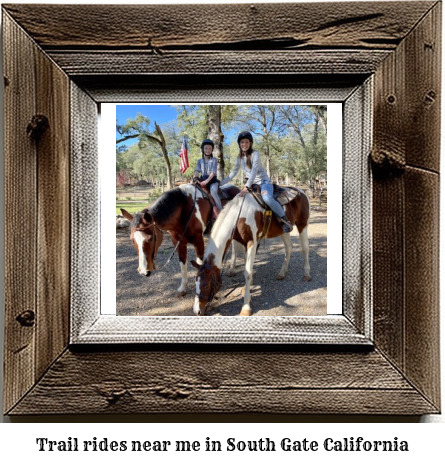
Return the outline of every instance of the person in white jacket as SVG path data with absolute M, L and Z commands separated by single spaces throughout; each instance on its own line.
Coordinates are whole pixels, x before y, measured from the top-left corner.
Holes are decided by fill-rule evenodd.
M 250 132 L 245 131 L 240 133 L 238 137 L 238 144 L 240 148 L 240 152 L 235 161 L 234 167 L 231 173 L 221 181 L 220 185 L 224 185 L 233 179 L 236 175 L 241 167 L 247 180 L 239 195 L 244 196 L 254 183 L 261 186 L 261 194 L 264 201 L 278 217 L 282 225 L 283 233 L 287 233 L 292 231 L 293 226 L 286 216 L 282 207 L 273 197 L 273 185 L 262 164 L 259 153 L 253 150 L 253 138 Z
M 218 215 L 222 208 L 221 202 L 218 193 L 219 180 L 217 178 L 217 159 L 213 157 L 214 142 L 210 139 L 206 139 L 201 143 L 202 158 L 198 160 L 192 182 L 198 181 L 202 187 L 208 186 L 218 211 L 214 211 L 216 217 Z

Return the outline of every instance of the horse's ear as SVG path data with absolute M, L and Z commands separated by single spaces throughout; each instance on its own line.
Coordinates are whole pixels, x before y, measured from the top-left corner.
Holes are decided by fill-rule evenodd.
M 120 209 L 122 214 L 124 217 L 125 218 L 131 222 L 133 219 L 133 215 L 132 215 L 124 209 Z
M 153 221 L 153 219 L 151 215 L 148 211 L 145 211 L 144 213 L 144 217 L 143 217 L 146 222 L 149 223 Z
M 195 260 L 191 260 L 190 262 L 192 266 L 198 269 L 200 268 L 200 267 L 196 261 Z

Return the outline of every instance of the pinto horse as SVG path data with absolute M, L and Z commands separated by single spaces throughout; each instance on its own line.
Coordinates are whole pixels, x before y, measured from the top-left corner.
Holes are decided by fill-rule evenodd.
M 247 250 L 245 265 L 245 273 L 244 304 L 241 311 L 241 316 L 249 316 L 253 313 L 250 304 L 253 267 L 257 249 L 257 245 L 264 228 L 264 210 L 249 192 L 243 197 L 237 196 L 223 209 L 213 227 L 204 255 L 204 263 L 200 265 L 192 260 L 192 265 L 198 269 L 198 274 L 196 278 L 196 293 L 193 311 L 197 315 L 204 315 L 211 301 L 222 285 L 221 273 L 224 256 L 232 239 L 244 245 Z M 287 217 L 298 228 L 301 248 L 304 259 L 304 281 L 310 281 L 309 246 L 307 227 L 310 214 L 310 202 L 304 191 L 298 190 L 298 195 L 283 207 Z M 285 246 L 285 258 L 277 279 L 282 280 L 287 273 L 290 259 L 292 246 L 290 233 L 283 234 L 282 226 L 273 214 L 272 219 L 265 237 L 270 238 L 281 236 Z
M 186 295 L 187 275 L 187 243 L 194 244 L 197 260 L 202 263 L 204 252 L 204 245 L 203 234 L 212 217 L 212 206 L 209 200 L 205 198 L 201 191 L 191 184 L 183 184 L 162 194 L 152 205 L 133 215 L 121 208 L 123 216 L 130 221 L 130 237 L 138 253 L 138 272 L 144 276 L 149 276 L 156 268 L 156 256 L 163 239 L 163 231 L 168 231 L 177 250 L 180 264 L 182 279 L 178 292 L 178 296 Z M 229 184 L 222 188 L 231 200 L 239 192 L 238 188 Z M 231 270 L 235 268 L 236 255 L 232 255 Z

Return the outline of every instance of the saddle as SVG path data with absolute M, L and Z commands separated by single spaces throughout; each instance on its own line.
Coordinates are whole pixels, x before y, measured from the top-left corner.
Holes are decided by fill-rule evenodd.
M 296 196 L 300 195 L 300 191 L 296 188 L 289 186 L 280 186 L 276 184 L 273 184 L 273 196 L 275 200 L 279 202 L 282 207 L 292 201 Z M 271 209 L 264 203 L 261 194 L 261 187 L 257 184 L 253 184 L 250 191 L 253 195 L 262 208 L 266 209 L 266 211 Z
M 272 211 L 265 203 L 262 198 L 261 193 L 261 187 L 257 184 L 252 184 L 250 191 L 253 196 L 260 206 L 265 209 L 264 218 L 264 226 L 263 231 L 258 241 L 257 250 L 260 245 L 261 238 L 265 240 L 268 233 L 272 219 Z M 283 206 L 290 202 L 293 199 L 300 194 L 299 190 L 293 187 L 289 186 L 283 187 L 273 183 L 273 196 L 275 200 L 279 202 L 281 206 Z
M 210 201 L 213 207 L 214 205 L 214 201 L 209 189 L 205 188 L 203 188 L 198 184 L 196 182 L 195 187 L 202 193 L 203 197 Z M 218 190 L 218 195 L 221 200 L 221 201 L 226 200 L 230 200 L 230 196 L 229 195 L 225 190 L 224 188 L 219 187 Z

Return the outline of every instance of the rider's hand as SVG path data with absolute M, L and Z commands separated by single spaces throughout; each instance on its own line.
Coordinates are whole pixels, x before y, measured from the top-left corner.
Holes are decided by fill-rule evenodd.
M 244 188 L 240 191 L 239 195 L 241 196 L 239 197 L 244 197 L 247 192 L 248 192 L 248 189 L 245 185 Z

